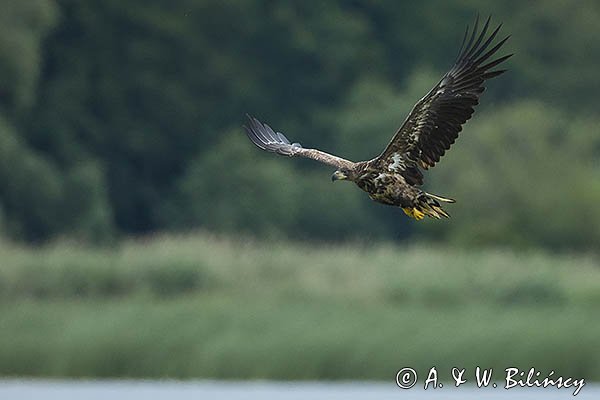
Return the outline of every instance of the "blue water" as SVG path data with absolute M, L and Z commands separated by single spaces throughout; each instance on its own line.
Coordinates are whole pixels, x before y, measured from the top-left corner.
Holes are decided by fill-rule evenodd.
M 83 400 L 202 400 L 206 399 L 247 400 L 361 400 L 365 399 L 388 400 L 406 399 L 411 400 L 467 400 L 474 399 L 549 400 L 569 399 L 582 400 L 600 399 L 600 384 L 586 384 L 578 395 L 573 397 L 573 389 L 539 388 L 515 388 L 507 390 L 502 388 L 479 389 L 472 387 L 447 388 L 422 390 L 422 387 L 405 390 L 399 388 L 393 383 L 342 382 L 330 383 L 233 382 L 225 381 L 51 381 L 29 380 L 0 380 L 0 400 Z

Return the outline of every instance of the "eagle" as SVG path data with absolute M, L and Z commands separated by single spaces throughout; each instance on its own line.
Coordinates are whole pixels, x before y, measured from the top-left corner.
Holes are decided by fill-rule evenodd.
M 452 67 L 441 79 L 413 108 L 380 155 L 368 161 L 353 162 L 316 149 L 304 148 L 298 143 L 291 143 L 284 134 L 275 131 L 268 125 L 249 115 L 247 123 L 244 127 L 249 138 L 260 149 L 290 157 L 306 157 L 337 168 L 332 176 L 332 181 L 345 180 L 352 181 L 374 201 L 388 205 L 402 208 L 406 215 L 420 221 L 426 216 L 437 219 L 450 217 L 439 203 L 454 203 L 455 200 L 425 192 L 420 188 L 423 184 L 423 170 L 427 170 L 435 165 L 456 140 L 463 126 L 471 117 L 485 88 L 485 82 L 504 73 L 507 69 L 493 69 L 514 54 L 510 54 L 497 58 L 493 57 L 510 36 L 505 37 L 492 46 L 502 24 L 487 35 L 491 17 L 488 18 L 480 32 L 478 15 L 471 32 L 468 25 L 458 54 Z

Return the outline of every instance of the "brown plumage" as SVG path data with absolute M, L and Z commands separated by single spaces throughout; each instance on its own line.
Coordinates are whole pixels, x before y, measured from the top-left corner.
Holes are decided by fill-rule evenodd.
M 255 118 L 248 116 L 248 124 L 245 128 L 251 141 L 261 149 L 283 155 L 306 157 L 336 167 L 332 180 L 349 180 L 354 182 L 374 200 L 384 204 L 401 207 L 407 215 L 419 220 L 426 216 L 438 218 L 450 216 L 441 207 L 440 202 L 454 202 L 454 200 L 426 193 L 418 187 L 424 183 L 422 171 L 434 166 L 455 141 L 464 123 L 470 119 L 484 89 L 485 80 L 501 75 L 506 70 L 491 70 L 509 58 L 511 54 L 487 62 L 500 48 L 509 37 L 504 38 L 488 50 L 500 30 L 501 24 L 486 38 L 490 17 L 478 35 L 478 17 L 472 31 L 466 30 L 460 50 L 454 65 L 431 90 L 414 107 L 383 152 L 377 157 L 368 161 L 354 162 L 314 149 L 306 149 L 297 143 L 292 143 L 281 133 L 275 131 Z

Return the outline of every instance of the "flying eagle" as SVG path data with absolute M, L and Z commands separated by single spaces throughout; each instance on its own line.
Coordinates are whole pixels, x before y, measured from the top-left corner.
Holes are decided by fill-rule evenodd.
M 496 53 L 509 37 L 504 38 L 488 50 L 501 28 L 501 24 L 486 38 L 490 17 L 478 34 L 479 18 L 477 18 L 471 33 L 467 27 L 457 58 L 453 66 L 431 90 L 414 107 L 391 141 L 379 156 L 368 161 L 354 162 L 314 149 L 303 148 L 299 143 L 292 143 L 281 133 L 248 115 L 248 124 L 244 127 L 251 141 L 258 147 L 264 150 L 291 157 L 297 156 L 309 158 L 338 168 L 331 177 L 332 181 L 347 180 L 354 182 L 375 201 L 392 206 L 401 207 L 408 216 L 420 220 L 427 216 L 438 219 L 449 216 L 439 203 L 453 203 L 455 200 L 428 193 L 419 188 L 423 183 L 423 171 L 434 166 L 455 141 L 464 124 L 470 119 L 484 89 L 485 81 L 501 74 L 507 70 L 491 70 L 509 58 L 511 54 L 486 62 Z

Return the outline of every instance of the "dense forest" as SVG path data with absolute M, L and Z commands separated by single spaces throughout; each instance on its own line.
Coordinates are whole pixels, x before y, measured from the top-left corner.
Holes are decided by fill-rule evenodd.
M 600 238 L 600 123 L 598 93 L 600 89 L 600 2 L 589 0 L 574 3 L 554 0 L 524 2 L 480 0 L 404 2 L 343 0 L 294 2 L 263 0 L 154 0 L 148 1 L 0 0 L 0 234 L 10 240 L 38 243 L 64 236 L 100 244 L 123 236 L 168 231 L 202 230 L 269 237 L 328 240 L 414 239 L 440 240 L 467 246 L 508 246 L 579 250 L 597 249 Z M 453 62 L 467 24 L 472 24 L 477 13 L 503 23 L 502 33 L 512 35 L 503 52 L 515 54 L 506 65 L 510 71 L 491 82 L 479 108 L 454 147 L 426 177 L 426 189 L 459 200 L 449 208 L 453 220 L 412 222 L 399 210 L 376 205 L 351 184 L 331 184 L 329 169 L 307 160 L 286 160 L 256 150 L 241 129 L 246 112 L 259 117 L 297 142 L 355 160 L 377 156 L 416 101 L 432 87 Z

